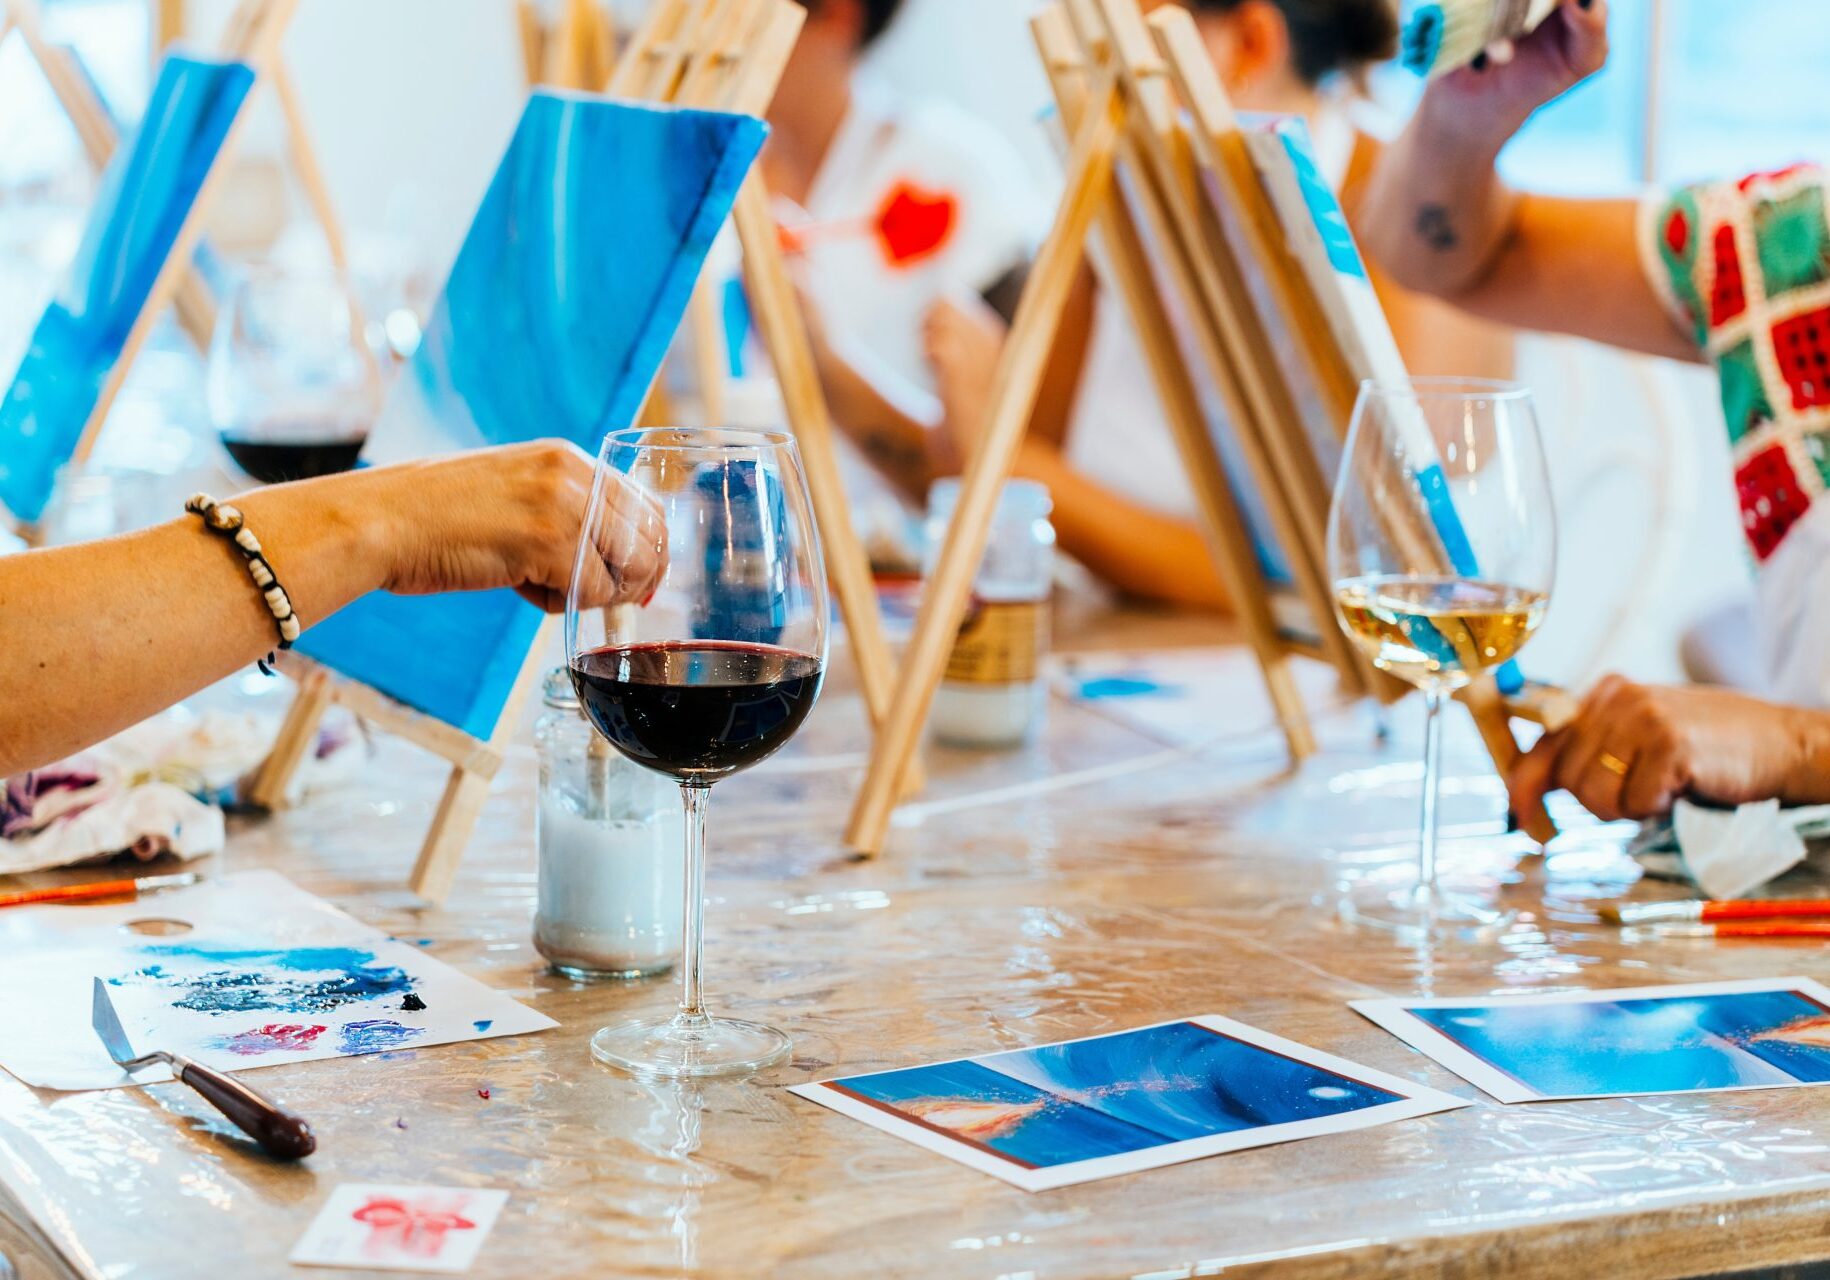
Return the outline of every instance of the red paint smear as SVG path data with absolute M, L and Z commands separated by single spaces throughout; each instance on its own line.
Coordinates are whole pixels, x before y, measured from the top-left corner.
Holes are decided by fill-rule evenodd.
M 491 1091 L 486 1088 L 481 1088 L 476 1091 L 478 1097 L 484 1100 L 488 1100 L 491 1095 Z
M 905 267 L 939 251 L 950 239 L 957 220 L 959 201 L 950 193 L 926 190 L 906 180 L 893 188 L 880 206 L 874 220 L 880 246 L 891 265 Z
M 371 1196 L 364 1205 L 352 1213 L 352 1219 L 369 1226 L 369 1234 L 362 1247 L 367 1256 L 382 1257 L 404 1255 L 435 1259 L 443 1251 L 449 1231 L 474 1229 L 476 1224 L 460 1213 L 467 1205 L 467 1197 L 460 1196 L 437 1203 L 427 1198 L 408 1200 L 386 1196 Z
M 316 1039 L 326 1029 L 323 1025 L 269 1024 L 259 1028 L 246 1031 L 216 1040 L 216 1046 L 241 1056 L 254 1056 L 277 1051 L 291 1051 L 296 1052 L 308 1050 Z

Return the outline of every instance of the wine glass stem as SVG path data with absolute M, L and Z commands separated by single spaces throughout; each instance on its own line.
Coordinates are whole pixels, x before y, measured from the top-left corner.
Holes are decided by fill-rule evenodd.
M 683 920 L 682 985 L 679 1013 L 679 1021 L 700 1022 L 706 1020 L 701 988 L 705 863 L 705 823 L 710 786 L 688 784 L 681 787 L 685 820 L 684 911 Z
M 1424 766 L 1422 785 L 1419 848 L 1418 893 L 1425 903 L 1435 902 L 1438 885 L 1437 832 L 1438 819 L 1437 806 L 1441 756 L 1441 711 L 1445 696 L 1440 686 L 1431 685 L 1423 689 L 1425 711 Z

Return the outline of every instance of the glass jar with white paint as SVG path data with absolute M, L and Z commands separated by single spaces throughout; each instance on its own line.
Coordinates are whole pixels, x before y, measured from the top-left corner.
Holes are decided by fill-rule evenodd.
M 663 775 L 641 768 L 614 752 L 584 719 L 566 670 L 552 671 L 544 685 L 545 712 L 534 727 L 540 774 L 536 814 L 537 888 L 534 946 L 560 974 L 579 980 L 638 978 L 665 972 L 677 962 L 681 950 L 684 820 L 674 784 Z
M 935 696 L 930 721 L 935 739 L 949 745 L 982 748 L 1012 748 L 1030 740 L 1040 722 L 1046 695 L 1043 665 L 1050 645 L 1050 604 L 1056 537 L 1051 521 L 1052 500 L 1047 487 L 1032 480 L 1007 480 L 999 496 L 991 532 L 974 581 L 972 597 Z M 930 489 L 926 530 L 926 570 L 931 573 L 959 497 L 959 481 L 944 478 Z

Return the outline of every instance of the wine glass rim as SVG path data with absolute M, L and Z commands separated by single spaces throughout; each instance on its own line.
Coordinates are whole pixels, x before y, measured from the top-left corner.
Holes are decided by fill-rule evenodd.
M 725 452 L 757 452 L 795 448 L 792 433 L 780 429 L 752 428 L 647 426 L 626 428 L 610 432 L 605 436 L 600 452 L 607 453 L 613 448 L 637 448 L 647 451 L 706 453 Z M 650 439 L 656 435 L 680 437 L 676 440 Z
M 1401 383 L 1369 378 L 1361 382 L 1361 394 L 1395 399 L 1509 401 L 1528 399 L 1532 394 L 1530 387 L 1517 381 L 1477 377 L 1437 376 L 1423 376 L 1408 379 Z

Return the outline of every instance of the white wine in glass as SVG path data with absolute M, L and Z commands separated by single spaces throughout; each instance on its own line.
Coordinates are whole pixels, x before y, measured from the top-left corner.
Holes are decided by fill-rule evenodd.
M 1350 890 L 1345 907 L 1353 918 L 1408 933 L 1429 934 L 1493 925 L 1503 918 L 1487 904 L 1444 892 L 1438 882 L 1437 802 L 1441 749 L 1440 711 L 1449 695 L 1511 662 L 1545 618 L 1555 569 L 1556 533 L 1548 476 L 1531 394 L 1513 383 L 1420 378 L 1395 387 L 1368 382 L 1361 389 L 1331 506 L 1327 553 L 1337 615 L 1342 627 L 1374 665 L 1418 688 L 1424 696 L 1426 723 L 1417 875 L 1395 890 L 1374 882 Z

